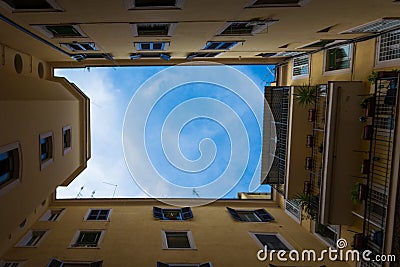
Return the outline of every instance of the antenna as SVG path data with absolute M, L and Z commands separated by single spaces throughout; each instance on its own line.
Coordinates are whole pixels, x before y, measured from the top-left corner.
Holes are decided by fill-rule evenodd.
M 192 191 L 194 195 L 197 195 L 195 196 L 200 197 L 199 193 L 197 192 L 195 188 L 193 188 L 193 191 Z
M 76 198 L 82 197 L 82 195 L 83 197 L 82 192 L 84 188 L 84 187 L 83 185 L 80 189 L 80 190 L 77 195 Z
M 118 185 L 106 182 L 103 181 L 102 183 L 107 184 L 113 186 L 114 186 L 114 190 L 113 192 L 112 199 L 115 195 L 116 191 Z

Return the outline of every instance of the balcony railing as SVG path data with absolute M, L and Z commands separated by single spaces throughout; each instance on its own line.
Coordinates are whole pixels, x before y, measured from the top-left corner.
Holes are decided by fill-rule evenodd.
M 269 153 L 273 153 L 273 162 L 270 171 L 261 183 L 272 185 L 279 194 L 284 195 L 285 193 L 286 162 L 287 140 L 289 101 L 289 87 L 269 87 L 265 87 L 265 98 L 270 107 L 274 120 L 276 131 L 276 140 L 271 140 L 271 142 L 276 142 L 276 147 L 274 152 L 270 151 Z
M 302 218 L 302 210 L 300 201 L 295 199 L 285 199 L 285 211 L 295 219 L 296 221 L 301 222 Z
M 365 243 L 364 248 L 372 251 L 375 255 L 384 253 L 385 235 L 387 219 L 387 212 L 389 197 L 389 188 L 392 172 L 391 174 L 394 143 L 394 136 L 396 132 L 395 118 L 396 116 L 396 108 L 398 101 L 398 86 L 399 82 L 398 75 L 392 72 L 380 72 L 375 87 L 375 92 L 373 97 L 374 105 L 372 122 L 373 134 L 370 143 L 370 154 L 369 159 L 371 164 L 369 170 L 367 181 L 368 190 L 367 194 L 367 198 L 365 202 L 364 215 L 363 234 Z M 367 265 L 371 263 L 362 262 L 360 266 L 383 266 L 379 263 L 373 263 L 377 265 Z

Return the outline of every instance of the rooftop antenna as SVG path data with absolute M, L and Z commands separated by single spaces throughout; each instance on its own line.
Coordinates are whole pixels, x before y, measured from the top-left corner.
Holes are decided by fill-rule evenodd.
M 82 195 L 83 197 L 82 192 L 84 188 L 84 187 L 83 185 L 80 189 L 80 190 L 77 195 L 76 198 L 82 197 Z
M 114 190 L 113 193 L 112 198 L 114 198 L 116 190 L 118 185 L 106 182 L 103 181 L 102 183 L 107 184 L 113 186 L 114 186 Z
M 195 196 L 200 197 L 199 193 L 197 192 L 195 188 L 193 188 L 193 191 L 192 191 L 194 195 L 197 195 Z

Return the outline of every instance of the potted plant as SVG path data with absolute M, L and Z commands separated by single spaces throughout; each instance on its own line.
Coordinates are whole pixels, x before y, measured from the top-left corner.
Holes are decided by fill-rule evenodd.
M 308 194 L 304 193 L 298 193 L 295 198 L 296 199 L 298 200 L 302 209 L 305 213 L 306 214 L 306 218 L 313 220 L 315 220 L 317 213 L 316 207 L 318 206 L 319 198 L 319 196 L 317 195 Z
M 353 245 L 354 249 L 359 250 L 363 250 L 365 246 L 366 242 L 365 241 L 365 237 L 364 239 L 363 233 L 356 233 L 353 237 Z
M 303 86 L 298 87 L 295 92 L 296 99 L 299 105 L 303 106 L 305 107 L 315 103 L 316 97 L 316 86 L 307 85 L 303 85 Z
M 370 75 L 367 78 L 367 80 L 371 83 L 369 84 L 374 85 L 376 82 L 378 78 L 378 72 L 374 71 L 372 71 Z
M 312 157 L 306 157 L 305 169 L 307 170 L 311 170 L 313 165 L 313 162 Z
M 306 85 L 304 85 L 297 88 L 295 93 L 296 99 L 299 105 L 305 107 L 309 106 L 315 103 L 317 90 L 316 86 Z M 308 120 L 310 122 L 314 122 L 315 120 L 316 114 L 316 110 L 314 109 L 309 109 Z
M 364 174 L 368 174 L 370 170 L 370 160 L 368 159 L 364 159 L 362 162 L 361 173 Z
M 365 184 L 361 183 L 356 183 L 355 186 L 354 190 L 351 193 L 351 198 L 354 204 L 359 204 L 364 200 L 366 199 L 367 187 Z
M 360 104 L 361 108 L 365 109 L 365 116 L 368 117 L 372 117 L 374 115 L 375 107 L 375 98 L 371 96 L 365 98 L 363 98 Z

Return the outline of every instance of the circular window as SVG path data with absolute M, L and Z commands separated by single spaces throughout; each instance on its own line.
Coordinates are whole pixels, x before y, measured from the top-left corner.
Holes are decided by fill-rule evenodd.
M 23 64 L 22 57 L 18 54 L 16 54 L 14 58 L 14 66 L 17 73 L 21 73 L 23 68 Z
M 44 76 L 44 67 L 42 63 L 40 62 L 38 65 L 38 75 L 40 79 L 41 77 L 41 80 Z

